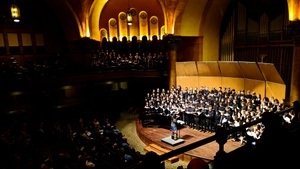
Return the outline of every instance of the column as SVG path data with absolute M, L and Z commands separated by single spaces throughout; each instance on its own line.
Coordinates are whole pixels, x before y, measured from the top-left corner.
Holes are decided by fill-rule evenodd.
M 177 86 L 176 83 L 176 70 L 177 52 L 177 48 L 180 41 L 180 37 L 169 34 L 164 39 L 166 43 L 169 57 L 168 71 L 169 79 L 169 88 L 170 90 L 172 86 Z
M 300 21 L 294 21 L 290 26 L 290 28 L 293 34 L 294 46 L 293 53 L 292 72 L 291 81 L 290 100 L 291 103 L 297 100 L 299 100 L 300 96 Z

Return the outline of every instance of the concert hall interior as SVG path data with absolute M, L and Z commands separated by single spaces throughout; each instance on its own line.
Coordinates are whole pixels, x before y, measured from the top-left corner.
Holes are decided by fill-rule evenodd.
M 34 168 L 83 169 L 97 168 L 112 169 L 186 169 L 269 168 L 273 166 L 287 168 L 300 165 L 295 154 L 299 153 L 300 120 L 299 122 L 300 70 L 300 0 L 0 0 L 0 7 L 0 160 L 0 169 L 30 169 Z

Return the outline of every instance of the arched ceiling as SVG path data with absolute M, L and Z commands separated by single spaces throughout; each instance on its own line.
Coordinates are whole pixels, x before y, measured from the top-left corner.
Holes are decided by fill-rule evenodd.
M 39 4 L 43 2 L 47 7 L 51 9 L 52 13 L 44 13 L 43 15 L 47 21 L 47 19 L 57 19 L 61 24 L 67 40 L 75 40 L 84 37 L 89 37 L 96 40 L 99 40 L 99 20 L 101 12 L 108 0 L 26 0 L 28 1 L 20 0 L 16 1 L 24 5 L 21 11 L 21 15 L 24 8 L 29 9 L 28 6 L 32 8 L 40 8 Z M 147 0 L 150 1 L 158 1 L 161 6 L 161 9 L 151 9 L 154 11 L 161 10 L 164 12 L 165 22 L 168 22 L 165 18 L 172 18 L 173 21 L 168 21 L 171 22 L 175 22 L 170 24 L 174 29 L 174 33 L 183 36 L 202 36 L 205 32 L 205 25 L 207 24 L 211 26 L 215 24 L 218 26 L 223 14 L 226 10 L 228 3 L 233 0 L 222 1 L 218 0 Z M 140 5 L 148 2 L 137 0 L 124 0 L 132 5 L 136 6 Z M 9 9 L 8 5 L 11 1 L 7 0 L 1 0 L 0 4 L 1 8 Z M 9 10 L 1 10 L 1 15 L 4 16 L 3 12 L 9 12 Z M 32 16 L 37 16 L 40 14 L 36 14 Z M 29 19 L 35 19 L 35 17 Z
M 45 5 L 52 10 L 52 13 L 45 12 L 42 16 L 47 20 L 53 18 L 59 20 L 65 33 L 66 39 L 71 40 L 78 39 L 82 37 L 89 37 L 96 40 L 99 40 L 99 25 L 101 13 L 108 2 L 111 2 L 115 0 L 25 0 L 27 1 L 17 0 L 17 3 L 21 4 L 23 8 L 21 11 L 21 15 L 26 16 L 26 12 L 28 12 L 28 8 L 33 9 L 38 9 L 37 11 L 42 12 Z M 153 14 L 159 10 L 163 12 L 165 19 L 164 22 L 170 26 L 169 30 L 176 35 L 185 36 L 204 36 L 208 30 L 214 27 L 214 29 L 219 29 L 222 18 L 230 2 L 235 1 L 233 0 L 173 0 L 148 0 L 148 5 L 150 1 L 155 1 L 161 5 L 160 9 L 151 9 Z M 284 0 L 239 0 L 249 8 L 249 15 L 255 18 L 262 11 L 266 11 L 275 16 L 278 8 L 282 8 Z M 0 8 L 1 20 L 7 19 L 10 11 L 9 10 L 10 1 L 0 1 Z M 135 0 L 117 0 L 120 1 L 126 1 L 124 4 L 137 7 L 145 5 L 145 1 Z M 32 14 L 30 17 L 38 18 L 38 14 Z M 40 5 L 44 2 L 44 6 Z M 167 18 L 171 18 L 168 22 Z
M 242 2 L 247 9 L 247 15 L 255 20 L 262 12 L 266 12 L 272 19 L 272 16 L 276 17 L 279 10 L 282 10 L 283 4 L 287 0 L 146 0 L 148 1 L 140 0 L 15 0 L 21 4 L 21 15 L 25 16 L 29 13 L 27 21 L 41 25 L 41 23 L 46 23 L 50 20 L 59 21 L 50 23 L 59 23 L 66 40 L 67 41 L 72 41 L 80 39 L 84 37 L 88 37 L 96 41 L 100 41 L 100 28 L 101 22 L 108 22 L 100 19 L 103 11 L 108 3 L 113 3 L 113 1 L 123 1 L 129 5 L 123 7 L 133 6 L 137 9 L 140 4 L 142 6 L 154 1 L 161 5 L 156 8 L 150 8 L 148 12 L 156 13 L 158 10 L 163 12 L 165 31 L 168 34 L 172 34 L 180 36 L 186 36 L 203 37 L 202 48 L 204 49 L 199 51 L 203 51 L 203 60 L 210 58 L 209 60 L 217 60 L 219 55 L 218 53 L 220 34 L 220 29 L 223 18 L 227 10 L 227 8 L 231 2 Z M 0 21 L 0 30 L 1 28 L 1 24 L 6 24 L 6 21 L 10 14 L 9 7 L 11 0 L 0 0 L 0 12 L 1 16 Z M 115 8 L 111 8 L 112 11 L 118 13 L 117 7 Z M 45 25 L 51 29 L 53 25 Z M 35 23 L 31 21 L 35 19 Z
M 157 10 L 164 11 L 165 22 L 169 22 L 165 18 L 171 18 L 175 22 L 170 24 L 174 29 L 173 33 L 178 35 L 187 36 L 201 36 L 205 33 L 206 25 L 216 27 L 220 26 L 218 22 L 222 19 L 223 15 L 226 10 L 229 3 L 235 0 L 149 0 L 145 1 L 137 0 L 25 0 L 15 0 L 23 7 L 21 10 L 21 15 L 27 15 L 28 17 L 27 21 L 42 19 L 41 16 L 47 19 L 53 18 L 59 20 L 63 27 L 67 39 L 71 40 L 80 38 L 81 37 L 89 36 L 93 39 L 97 39 L 99 36 L 99 22 L 101 13 L 108 1 L 124 1 L 125 5 L 125 8 L 127 8 L 126 4 L 133 6 L 143 5 L 152 1 L 156 1 L 161 5 L 161 9 L 152 9 L 154 14 Z M 249 16 L 256 20 L 261 12 L 267 12 L 271 17 L 274 16 L 275 18 L 278 11 L 282 11 L 283 5 L 287 1 L 283 0 L 238 0 L 247 6 Z M 9 18 L 9 7 L 12 0 L 0 0 L 0 23 Z M 45 5 L 54 13 L 45 12 L 42 16 L 38 13 L 34 13 L 34 11 L 41 12 Z M 39 10 L 31 10 L 34 8 Z

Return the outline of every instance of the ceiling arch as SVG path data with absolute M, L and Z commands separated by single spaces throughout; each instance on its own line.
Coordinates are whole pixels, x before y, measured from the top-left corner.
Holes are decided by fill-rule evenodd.
M 45 19 L 55 19 L 60 22 L 65 36 L 68 41 L 79 39 L 83 37 L 89 37 L 95 40 L 99 40 L 100 36 L 100 31 L 102 20 L 102 16 L 104 16 L 106 8 L 114 1 L 121 2 L 119 6 L 114 6 L 110 7 L 110 10 L 122 9 L 126 12 L 129 1 L 131 7 L 141 6 L 141 10 L 146 10 L 151 15 L 162 16 L 162 21 L 160 27 L 166 25 L 166 17 L 174 18 L 168 24 L 174 34 L 184 36 L 200 36 L 204 34 L 203 28 L 207 23 L 211 25 L 211 22 L 205 19 L 209 17 L 211 21 L 216 19 L 212 17 L 220 18 L 220 11 L 226 10 L 222 5 L 223 2 L 216 2 L 220 0 L 150 0 L 145 3 L 144 1 L 136 0 L 92 0 L 40 0 L 47 4 L 49 8 L 51 8 L 54 15 L 48 14 Z M 28 4 L 37 8 L 41 8 L 32 0 L 28 0 Z M 2 8 L 6 7 L 5 2 L 9 3 L 9 0 L 4 0 L 0 3 Z M 2 9 L 0 13 L 5 12 L 9 15 L 8 11 Z M 176 6 L 174 7 L 167 7 L 168 3 Z M 213 15 L 211 11 L 216 14 Z M 108 23 L 104 21 L 103 23 Z M 119 11 L 115 13 L 121 12 Z M 207 5 L 212 4 L 214 5 Z

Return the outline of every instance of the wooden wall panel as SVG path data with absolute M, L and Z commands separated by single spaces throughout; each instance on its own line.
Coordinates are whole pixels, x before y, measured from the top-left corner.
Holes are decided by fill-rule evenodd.
M 240 67 L 243 75 L 244 77 L 250 79 L 254 79 L 258 80 L 265 81 L 264 77 L 261 72 L 257 64 L 255 63 L 257 62 L 239 62 Z
M 284 82 L 281 77 L 276 68 L 274 65 L 275 64 L 267 63 L 258 63 L 260 69 L 262 73 L 266 80 L 266 81 L 282 84 L 284 84 Z
M 252 79 L 245 79 L 245 89 L 243 90 L 248 91 L 248 89 L 251 93 L 254 92 L 261 94 L 262 97 L 265 97 L 266 94 L 265 93 L 266 82 L 264 81 Z
M 198 88 L 202 88 L 200 87 L 203 86 L 209 87 L 209 89 L 215 88 L 218 89 L 221 85 L 222 87 L 221 79 L 220 75 L 219 77 L 213 76 L 199 76 L 199 84 Z
M 18 34 L 16 33 L 8 33 L 7 35 L 8 37 L 9 47 L 19 47 Z
M 194 88 L 199 86 L 199 80 L 198 76 L 177 76 L 176 79 L 176 86 L 180 85 L 183 88 L 181 89 L 185 89 L 186 87 L 188 88 L 192 88 L 190 87 Z
M 285 99 L 285 96 L 286 86 L 287 85 L 278 83 L 270 82 L 267 81 L 266 84 L 266 97 L 270 97 L 269 98 L 273 96 L 275 98 L 281 100 L 281 99 Z
M 45 46 L 44 35 L 45 34 L 40 33 L 36 33 L 35 36 L 36 46 Z
M 188 62 L 177 62 L 176 67 L 177 85 L 181 85 L 184 89 L 186 87 L 190 88 L 193 87 L 201 88 L 202 86 L 208 87 L 209 89 L 221 87 L 226 88 L 230 87 L 232 89 L 238 90 L 242 90 L 254 92 L 261 94 L 262 97 L 269 97 L 273 96 L 274 98 L 281 99 L 285 98 L 286 90 L 286 86 L 283 82 L 274 65 L 270 64 L 251 62 L 222 62 L 218 61 L 204 62 L 199 61 L 197 62 L 192 61 Z M 272 81 L 268 81 L 265 79 L 274 80 Z
M 231 77 L 240 78 L 244 78 L 244 77 L 241 71 L 240 66 L 238 62 L 231 62 L 219 61 L 218 63 L 219 65 L 222 77 Z
M 31 35 L 30 33 L 23 33 L 21 34 L 22 40 L 22 46 L 32 46 L 32 42 Z
M 221 73 L 219 67 L 218 62 L 214 61 L 206 62 L 197 61 L 199 62 L 195 62 L 197 63 L 198 73 L 199 76 L 221 76 Z
M 188 62 L 176 62 L 176 76 L 198 76 L 198 70 L 197 72 L 196 62 L 192 61 Z
M 221 80 L 222 86 L 220 87 L 224 88 L 228 88 L 230 87 L 231 89 L 235 89 L 236 91 L 239 90 L 244 90 L 245 86 L 244 85 L 244 78 L 227 77 L 222 77 Z
M 5 44 L 4 37 L 3 33 L 0 33 L 0 47 L 5 47 Z

